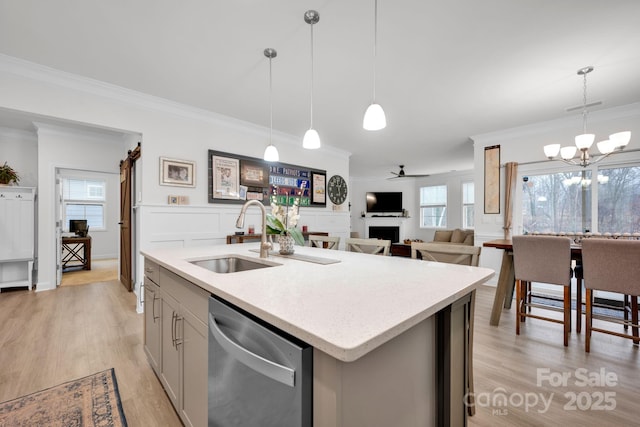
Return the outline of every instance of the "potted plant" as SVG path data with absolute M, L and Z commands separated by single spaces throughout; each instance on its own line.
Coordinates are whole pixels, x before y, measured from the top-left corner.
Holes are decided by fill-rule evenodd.
M 19 181 L 19 177 L 17 173 L 13 168 L 8 165 L 6 161 L 5 161 L 4 165 L 0 166 L 0 185 L 8 185 L 12 183 L 12 182 L 17 184 Z

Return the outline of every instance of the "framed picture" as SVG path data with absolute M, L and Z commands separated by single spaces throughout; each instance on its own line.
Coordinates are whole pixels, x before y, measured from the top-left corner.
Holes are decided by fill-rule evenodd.
M 324 174 L 314 172 L 312 175 L 312 183 L 311 187 L 312 191 L 311 196 L 311 204 L 326 204 L 326 175 Z
M 195 175 L 196 171 L 195 162 L 168 158 L 160 157 L 160 185 L 187 187 L 195 187 L 196 183 Z
M 485 147 L 484 156 L 484 214 L 500 214 L 500 146 L 498 145 L 493 146 Z
M 244 160 L 240 161 L 241 173 L 240 184 L 249 187 L 268 187 L 269 183 L 269 173 L 267 165 L 256 162 Z
M 239 170 L 239 160 L 226 157 L 212 156 L 212 193 L 214 199 L 241 200 L 240 195 Z

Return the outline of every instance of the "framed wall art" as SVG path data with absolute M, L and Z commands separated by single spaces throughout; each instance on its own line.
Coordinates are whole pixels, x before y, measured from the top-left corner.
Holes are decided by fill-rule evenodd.
M 212 156 L 212 191 L 214 199 L 240 200 L 239 165 L 239 160 L 227 157 Z
M 208 203 L 239 204 L 249 200 L 257 200 L 268 206 L 274 195 L 278 204 L 289 205 L 298 200 L 301 207 L 326 207 L 326 171 L 295 165 L 276 162 L 267 162 L 257 158 L 212 150 L 208 150 Z
M 245 160 L 240 160 L 241 175 L 240 184 L 249 187 L 267 187 L 269 184 L 269 171 L 266 164 Z
M 195 162 L 184 160 L 182 160 L 160 157 L 160 185 L 187 187 L 195 187 L 196 183 L 195 172 L 196 174 L 196 166 Z
M 318 173 L 312 173 L 312 204 L 317 204 L 326 205 L 326 174 Z
M 494 146 L 485 147 L 484 156 L 484 214 L 500 214 L 500 148 L 499 144 Z

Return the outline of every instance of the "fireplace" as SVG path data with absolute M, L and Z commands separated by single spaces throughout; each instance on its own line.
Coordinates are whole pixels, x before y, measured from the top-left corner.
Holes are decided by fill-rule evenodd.
M 400 227 L 396 226 L 369 226 L 368 231 L 368 238 L 376 238 L 386 240 L 391 240 L 392 243 L 396 243 L 400 241 Z

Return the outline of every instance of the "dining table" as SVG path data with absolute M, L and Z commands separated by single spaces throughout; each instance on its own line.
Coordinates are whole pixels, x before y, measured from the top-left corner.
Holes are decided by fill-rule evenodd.
M 483 243 L 483 247 L 489 247 L 503 250 L 503 254 L 499 276 L 491 312 L 490 321 L 490 326 L 498 326 L 503 309 L 510 310 L 515 286 L 515 275 L 513 259 L 513 245 L 511 239 L 495 239 Z M 581 245 L 576 243 L 571 243 L 571 259 L 579 262 L 581 259 Z

